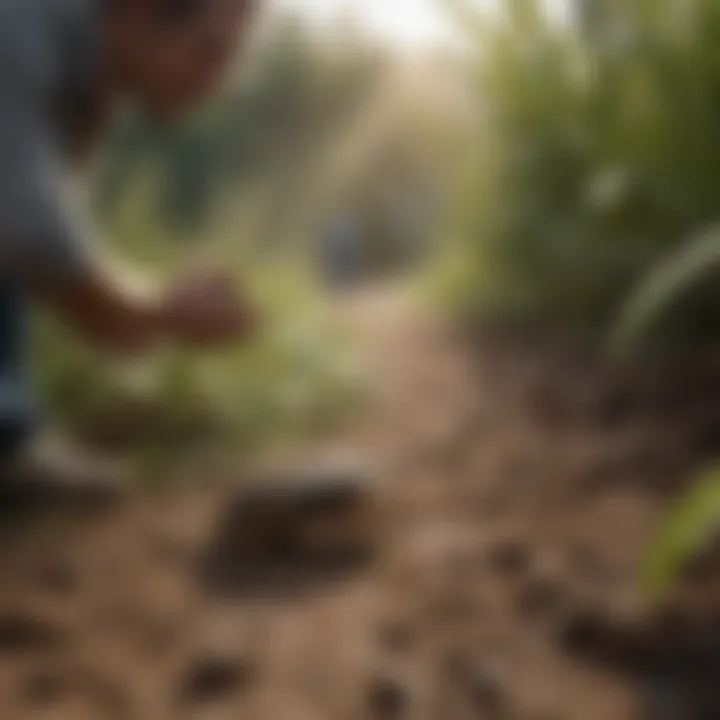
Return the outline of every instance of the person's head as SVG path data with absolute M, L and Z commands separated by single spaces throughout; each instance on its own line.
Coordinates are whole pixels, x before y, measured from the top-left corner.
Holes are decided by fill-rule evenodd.
M 164 118 L 176 117 L 203 99 L 217 84 L 244 39 L 257 0 L 110 0 L 107 31 L 109 63 L 122 89 L 143 105 L 151 114 Z

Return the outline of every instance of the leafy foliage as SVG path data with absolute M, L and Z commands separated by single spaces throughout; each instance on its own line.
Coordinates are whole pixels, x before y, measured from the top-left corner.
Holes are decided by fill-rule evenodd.
M 483 312 L 519 313 L 603 334 L 613 323 L 623 300 L 657 261 L 670 256 L 716 221 L 720 199 L 720 5 L 713 0 L 647 0 L 632 3 L 590 0 L 573 5 L 569 17 L 559 18 L 547 12 L 538 0 L 507 3 L 507 10 L 498 20 L 471 23 L 470 46 L 475 48 L 470 67 L 477 99 L 474 157 L 466 187 L 465 205 L 451 234 L 462 258 L 464 277 L 453 280 L 453 289 Z M 693 308 L 695 335 L 713 333 L 720 315 L 719 291 L 705 286 Z M 462 3 L 463 13 L 473 13 L 468 3 Z
M 309 432 L 336 419 L 358 398 L 359 382 L 351 361 L 351 340 L 321 303 L 302 242 L 312 242 L 322 192 L 338 179 L 332 163 L 337 145 L 352 129 L 358 107 L 368 102 L 380 77 L 381 57 L 375 47 L 359 40 L 331 46 L 319 41 L 290 18 L 273 25 L 240 79 L 215 103 L 175 130 L 158 129 L 139 116 L 128 116 L 121 125 L 96 178 L 94 200 L 113 251 L 161 278 L 199 254 L 212 255 L 234 273 L 260 308 L 265 322 L 261 336 L 246 347 L 214 355 L 167 349 L 129 365 L 116 363 L 86 347 L 46 316 L 36 318 L 33 358 L 41 396 L 55 418 L 87 438 L 153 456 L 173 456 L 207 443 L 245 451 L 273 437 Z
M 720 264 L 720 238 L 717 231 L 709 231 L 656 264 L 633 292 L 623 308 L 620 318 L 611 338 L 610 348 L 612 352 L 624 355 L 631 354 L 647 343 L 657 325 L 662 325 L 671 311 L 681 304 L 684 295 L 694 290 L 706 279 L 713 280 Z
M 250 277 L 253 293 L 271 319 L 262 335 L 249 346 L 211 354 L 167 349 L 132 364 L 118 364 L 75 341 L 63 328 L 43 317 L 36 325 L 35 368 L 42 394 L 51 412 L 82 437 L 98 443 L 139 452 L 155 451 L 176 458 L 184 452 L 207 446 L 232 447 L 239 452 L 256 448 L 269 438 L 310 433 L 334 421 L 360 398 L 361 383 L 352 363 L 352 340 L 322 311 L 299 270 L 276 265 L 256 268 Z
M 702 472 L 698 477 L 690 493 L 673 508 L 670 516 L 662 527 L 658 536 L 651 544 L 642 573 L 641 579 L 643 590 L 653 600 L 662 595 L 676 578 L 686 561 L 707 541 L 711 538 L 720 525 L 720 468 L 713 467 Z

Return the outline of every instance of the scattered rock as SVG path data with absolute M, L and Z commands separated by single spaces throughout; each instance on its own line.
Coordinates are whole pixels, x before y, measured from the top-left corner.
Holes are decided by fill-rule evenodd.
M 498 668 L 487 662 L 477 661 L 460 650 L 449 654 L 444 658 L 443 667 L 448 682 L 465 698 L 473 713 L 479 717 L 497 720 L 506 716 L 507 712 L 507 696 L 505 688 L 505 683 Z
M 194 703 L 208 702 L 246 690 L 253 680 L 254 674 L 254 667 L 246 661 L 239 659 L 212 657 L 207 657 L 194 662 L 187 670 L 181 684 L 181 691 L 183 699 L 187 702 Z
M 528 543 L 520 539 L 507 539 L 499 542 L 490 548 L 488 552 L 488 561 L 491 568 L 497 572 L 506 575 L 517 575 L 526 571 L 530 564 L 531 560 L 531 551 Z
M 671 641 L 667 648 L 663 649 L 664 642 L 663 634 L 657 632 L 659 626 L 648 617 L 642 615 L 629 617 L 586 609 L 570 614 L 560 634 L 560 644 L 567 652 L 595 663 L 605 665 L 615 670 L 636 676 L 665 667 L 669 659 L 671 665 L 685 661 L 679 655 L 675 657 L 675 651 L 679 649 Z
M 24 688 L 24 697 L 30 702 L 34 704 L 52 704 L 58 702 L 67 690 L 67 679 L 58 668 L 41 668 L 32 673 L 27 679 Z
M 380 628 L 379 637 L 382 646 L 392 653 L 399 654 L 404 654 L 413 649 L 417 639 L 415 631 L 410 624 L 399 621 L 393 621 Z
M 375 491 L 367 476 L 319 468 L 313 471 L 287 472 L 288 477 L 259 479 L 252 486 L 241 489 L 228 502 L 228 507 L 211 542 L 199 559 L 203 581 L 211 590 L 229 594 L 299 592 L 365 566 L 375 555 L 378 522 Z
M 55 625 L 39 617 L 29 614 L 0 614 L 0 654 L 11 654 L 46 651 L 56 649 L 65 642 L 65 633 Z
M 564 599 L 564 592 L 562 584 L 558 579 L 550 577 L 540 577 L 528 581 L 521 589 L 517 598 L 517 610 L 521 617 L 527 620 L 536 620 L 546 618 L 560 609 Z
M 409 710 L 410 701 L 409 692 L 398 681 L 388 678 L 380 678 L 372 681 L 368 689 L 367 704 L 370 718 L 380 720 L 400 718 L 406 716 Z
M 468 678 L 467 687 L 470 699 L 475 710 L 483 716 L 495 720 L 504 717 L 506 713 L 506 696 L 503 684 L 497 672 L 490 666 L 478 665 L 471 670 Z
M 614 630 L 608 619 L 601 614 L 590 610 L 583 609 L 569 614 L 560 628 L 559 641 L 562 648 L 571 654 L 598 658 L 607 656 L 608 652 L 614 645 Z
M 69 561 L 58 559 L 47 562 L 39 566 L 36 571 L 35 576 L 40 586 L 45 590 L 54 594 L 66 596 L 74 593 L 78 590 L 80 583 L 80 575 L 78 571 Z
M 22 671 L 18 700 L 40 706 L 74 700 L 96 707 L 98 714 L 136 718 L 153 712 L 142 704 L 164 686 L 163 660 L 188 641 L 218 605 L 197 603 L 194 591 L 175 613 L 173 579 L 165 586 L 156 573 L 195 571 L 197 543 L 207 530 L 214 537 L 209 556 L 227 578 L 262 594 L 262 602 L 227 603 L 230 618 L 182 668 L 173 691 L 177 714 L 225 711 L 225 700 L 242 701 L 255 686 L 257 655 L 248 660 L 224 657 L 226 638 L 249 632 L 252 647 L 263 646 L 269 632 L 281 633 L 266 653 L 304 697 L 288 697 L 288 715 L 312 716 L 310 705 L 342 704 L 345 687 L 358 682 L 356 662 L 364 663 L 366 649 L 387 663 L 360 677 L 360 713 L 379 720 L 404 720 L 416 714 L 439 720 L 518 718 L 525 720 L 560 720 L 570 699 L 602 714 L 604 679 L 616 673 L 648 685 L 648 720 L 718 720 L 719 636 L 682 614 L 627 624 L 618 612 L 570 611 L 565 602 L 572 596 L 614 601 L 619 573 L 629 573 L 644 530 L 666 498 L 657 478 L 667 478 L 678 448 L 689 454 L 693 434 L 709 449 L 719 438 L 716 393 L 698 392 L 708 405 L 694 421 L 680 403 L 673 419 L 663 419 L 637 400 L 634 384 L 613 390 L 584 368 L 535 361 L 523 350 L 484 378 L 483 401 L 465 417 L 466 394 L 433 387 L 436 396 L 404 399 L 367 435 L 393 476 L 388 517 L 399 521 L 384 547 L 392 562 L 373 569 L 357 584 L 308 602 L 265 603 L 267 590 L 347 578 L 347 563 L 338 575 L 328 571 L 341 548 L 377 546 L 378 524 L 364 474 L 327 475 L 326 470 L 292 468 L 284 477 L 255 477 L 252 486 L 232 491 L 222 509 L 221 527 L 210 527 L 194 509 L 163 528 L 152 515 L 137 551 L 127 558 L 127 579 L 99 544 L 88 557 L 111 567 L 117 586 L 109 598 L 90 603 L 79 643 L 85 651 L 86 632 L 110 636 L 122 646 L 118 657 L 100 658 L 110 644 L 98 643 L 96 655 L 82 656 L 89 668 L 43 665 L 76 653 L 57 653 L 76 639 L 51 623 L 55 614 L 36 617 L 14 604 L 0 611 L 0 653 L 13 674 Z M 57 556 L 64 545 L 51 546 L 51 558 L 34 553 L 2 576 L 6 589 L 20 576 L 47 600 L 77 592 L 79 615 L 97 583 Z M 684 579 L 711 582 L 719 572 L 720 545 L 698 554 Z M 544 653 L 549 627 L 564 650 L 581 656 L 601 684 L 574 682 L 586 669 Z M 405 424 L 419 422 L 429 406 L 435 410 L 427 449 Z M 403 673 L 405 663 L 439 669 L 426 691 L 416 677 Z M 329 646 L 313 659 L 314 626 L 327 628 Z M 542 560 L 556 543 L 564 560 L 573 552 L 570 562 L 549 567 Z M 111 627 L 92 627 L 94 606 L 110 614 Z M 540 429 L 527 412 L 534 399 L 544 421 Z M 210 511 L 222 490 L 214 487 L 206 497 Z M 548 658 L 547 668 L 529 667 L 532 659 Z M 512 674 L 492 663 L 508 657 Z M 116 540 L 120 545 L 129 534 L 126 522 Z M 353 714 L 351 708 L 335 707 L 333 715 Z M 135 669 L 127 665 L 142 655 L 145 661 Z M 684 424 L 682 444 L 672 434 Z M 568 538 L 577 538 L 582 547 L 569 548 Z M 547 673 L 548 687 L 538 687 Z

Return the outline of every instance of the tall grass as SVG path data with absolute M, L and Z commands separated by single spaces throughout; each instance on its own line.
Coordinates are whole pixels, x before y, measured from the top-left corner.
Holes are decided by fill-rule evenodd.
M 469 69 L 476 101 L 472 166 L 467 179 L 464 202 L 452 231 L 452 251 L 462 272 L 449 283 L 454 293 L 474 310 L 524 316 L 602 335 L 613 325 L 628 294 L 656 263 L 663 262 L 716 222 L 720 211 L 720 4 L 712 0 L 645 0 L 634 2 L 588 0 L 569 5 L 573 12 L 561 19 L 546 12 L 538 0 L 507 2 L 507 12 L 491 21 L 465 23 L 474 52 Z M 660 323 L 658 338 L 674 344 L 715 334 L 720 318 L 720 295 L 715 282 L 688 285 L 687 307 Z

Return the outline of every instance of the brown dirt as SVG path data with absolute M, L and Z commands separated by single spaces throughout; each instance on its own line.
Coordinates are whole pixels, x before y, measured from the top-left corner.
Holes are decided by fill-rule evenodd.
M 581 354 L 529 340 L 506 342 L 493 333 L 471 344 L 402 296 L 378 293 L 350 300 L 341 310 L 363 338 L 373 398 L 368 411 L 350 430 L 341 429 L 326 443 L 370 457 L 381 484 L 376 553 L 369 562 L 326 573 L 302 569 L 290 577 L 221 594 L 199 573 L 228 497 L 227 487 L 208 482 L 147 493 L 93 524 L 42 523 L 3 541 L 0 557 L 0 718 L 174 720 L 178 718 L 274 720 L 414 719 L 623 720 L 630 718 L 704 720 L 720 717 L 713 679 L 718 677 L 717 636 L 709 633 L 709 609 L 622 621 L 634 613 L 637 566 L 663 511 L 700 453 L 711 451 L 718 418 L 708 377 L 695 374 L 673 398 L 673 384 L 648 375 L 619 380 Z

